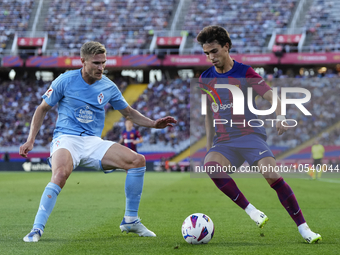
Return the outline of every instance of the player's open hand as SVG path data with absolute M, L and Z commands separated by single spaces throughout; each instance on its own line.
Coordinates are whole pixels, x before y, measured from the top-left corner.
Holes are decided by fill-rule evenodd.
M 171 126 L 174 126 L 172 125 L 177 123 L 177 119 L 176 121 L 173 117 L 168 116 L 160 119 L 157 119 L 155 122 L 155 128 L 160 129 L 162 129 L 168 126 L 173 127 Z
M 27 156 L 28 152 L 32 150 L 33 148 L 33 143 L 29 142 L 26 142 L 26 143 L 20 146 L 19 150 L 19 154 L 23 157 L 27 158 Z
M 288 130 L 288 127 L 282 125 L 282 122 L 284 121 L 277 121 L 276 126 L 276 130 L 277 128 L 278 135 L 281 135 Z

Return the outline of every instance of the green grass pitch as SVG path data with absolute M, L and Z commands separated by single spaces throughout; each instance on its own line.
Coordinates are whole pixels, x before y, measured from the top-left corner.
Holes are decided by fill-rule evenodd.
M 132 234 L 121 233 L 119 227 L 125 208 L 124 184 L 126 173 L 118 172 L 105 175 L 99 172 L 73 172 L 59 196 L 55 207 L 50 217 L 41 240 L 37 243 L 25 243 L 21 240 L 31 229 L 43 190 L 50 179 L 51 173 L 41 172 L 0 172 L 0 254 L 286 254 L 340 254 L 340 225 L 339 221 L 340 205 L 340 178 L 331 178 L 320 181 L 306 179 L 286 178 L 295 193 L 309 226 L 315 231 L 321 234 L 323 239 L 320 243 L 311 245 L 305 243 L 299 234 L 295 224 L 281 205 L 274 190 L 272 190 L 263 178 L 237 178 L 236 183 L 251 203 L 268 215 L 269 221 L 263 229 L 258 229 L 249 216 L 217 189 L 211 180 L 204 178 L 191 178 L 189 173 L 164 173 L 146 172 L 144 187 L 139 214 L 144 224 L 157 234 L 157 238 L 145 238 Z M 197 212 L 205 213 L 211 217 L 215 225 L 215 235 L 208 245 L 191 245 L 186 243 L 181 234 L 181 224 L 187 216 Z

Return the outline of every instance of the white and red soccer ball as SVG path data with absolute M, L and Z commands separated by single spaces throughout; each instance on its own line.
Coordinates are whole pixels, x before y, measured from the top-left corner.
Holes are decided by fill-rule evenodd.
M 214 234 L 214 225 L 210 217 L 204 214 L 200 213 L 196 213 L 188 216 L 184 221 L 182 225 L 182 233 L 183 237 L 187 243 L 194 244 L 205 244 L 209 242 L 212 238 Z

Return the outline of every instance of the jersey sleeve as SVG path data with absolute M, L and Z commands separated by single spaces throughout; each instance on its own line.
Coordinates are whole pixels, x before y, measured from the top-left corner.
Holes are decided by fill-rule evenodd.
M 255 72 L 253 68 L 249 67 L 246 73 L 246 78 L 247 82 L 255 91 L 258 95 L 262 96 L 269 90 L 271 90 L 270 86 L 265 82 L 264 78 L 262 78 L 259 74 Z
M 64 80 L 62 77 L 62 75 L 61 75 L 56 79 L 54 80 L 49 88 L 42 97 L 46 102 L 48 104 L 53 107 L 55 105 L 62 99 L 64 95 L 64 91 L 66 84 L 65 78 Z
M 127 106 L 128 108 L 128 104 L 120 91 L 116 86 L 114 89 L 114 93 L 113 91 L 112 96 L 109 102 L 115 110 L 121 110 L 126 108 Z

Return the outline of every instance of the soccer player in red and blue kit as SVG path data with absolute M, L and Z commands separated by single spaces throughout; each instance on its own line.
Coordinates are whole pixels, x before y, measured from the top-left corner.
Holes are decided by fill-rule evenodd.
M 124 145 L 134 151 L 137 152 L 137 147 L 136 145 L 143 142 L 143 139 L 139 132 L 139 131 L 134 128 L 133 127 L 133 122 L 129 120 L 126 120 L 125 123 L 125 128 L 123 132 L 122 133 L 119 143 Z
M 261 166 L 265 166 L 274 168 L 277 162 L 266 141 L 266 133 L 264 128 L 254 124 L 249 125 L 247 121 L 257 119 L 257 116 L 250 111 L 246 99 L 244 106 L 244 115 L 233 115 L 233 101 L 232 94 L 227 88 L 219 88 L 215 90 L 221 99 L 221 108 L 209 98 L 205 120 L 207 139 L 207 152 L 204 162 L 205 170 L 212 166 L 223 170 L 223 167 L 240 167 L 246 161 L 252 166 L 258 166 L 260 171 L 271 187 L 276 191 L 280 201 L 296 224 L 301 235 L 309 243 L 315 243 L 321 240 L 321 236 L 311 231 L 305 220 L 292 189 L 276 171 L 261 171 Z M 232 59 L 229 54 L 232 44 L 229 34 L 222 26 L 207 26 L 198 34 L 197 39 L 208 59 L 214 65 L 202 73 L 200 80 L 200 87 L 210 90 L 212 86 L 207 86 L 205 80 L 211 80 L 210 85 L 214 83 L 235 85 L 241 90 L 247 99 L 247 88 L 251 87 L 253 91 L 253 104 L 256 109 L 254 96 L 258 95 L 267 100 L 273 105 L 273 93 L 262 77 L 255 72 L 251 67 L 238 62 Z M 258 227 L 262 228 L 268 220 L 267 216 L 250 203 L 239 189 L 228 173 L 222 172 L 214 174 L 210 173 L 210 177 L 218 188 L 231 199 L 249 215 L 251 219 L 255 221 Z M 277 97 L 277 107 L 276 111 L 277 117 L 276 127 L 279 136 L 288 129 L 281 124 L 286 119 L 281 113 L 281 101 Z M 214 126 L 214 119 L 222 119 L 229 120 L 228 124 Z

